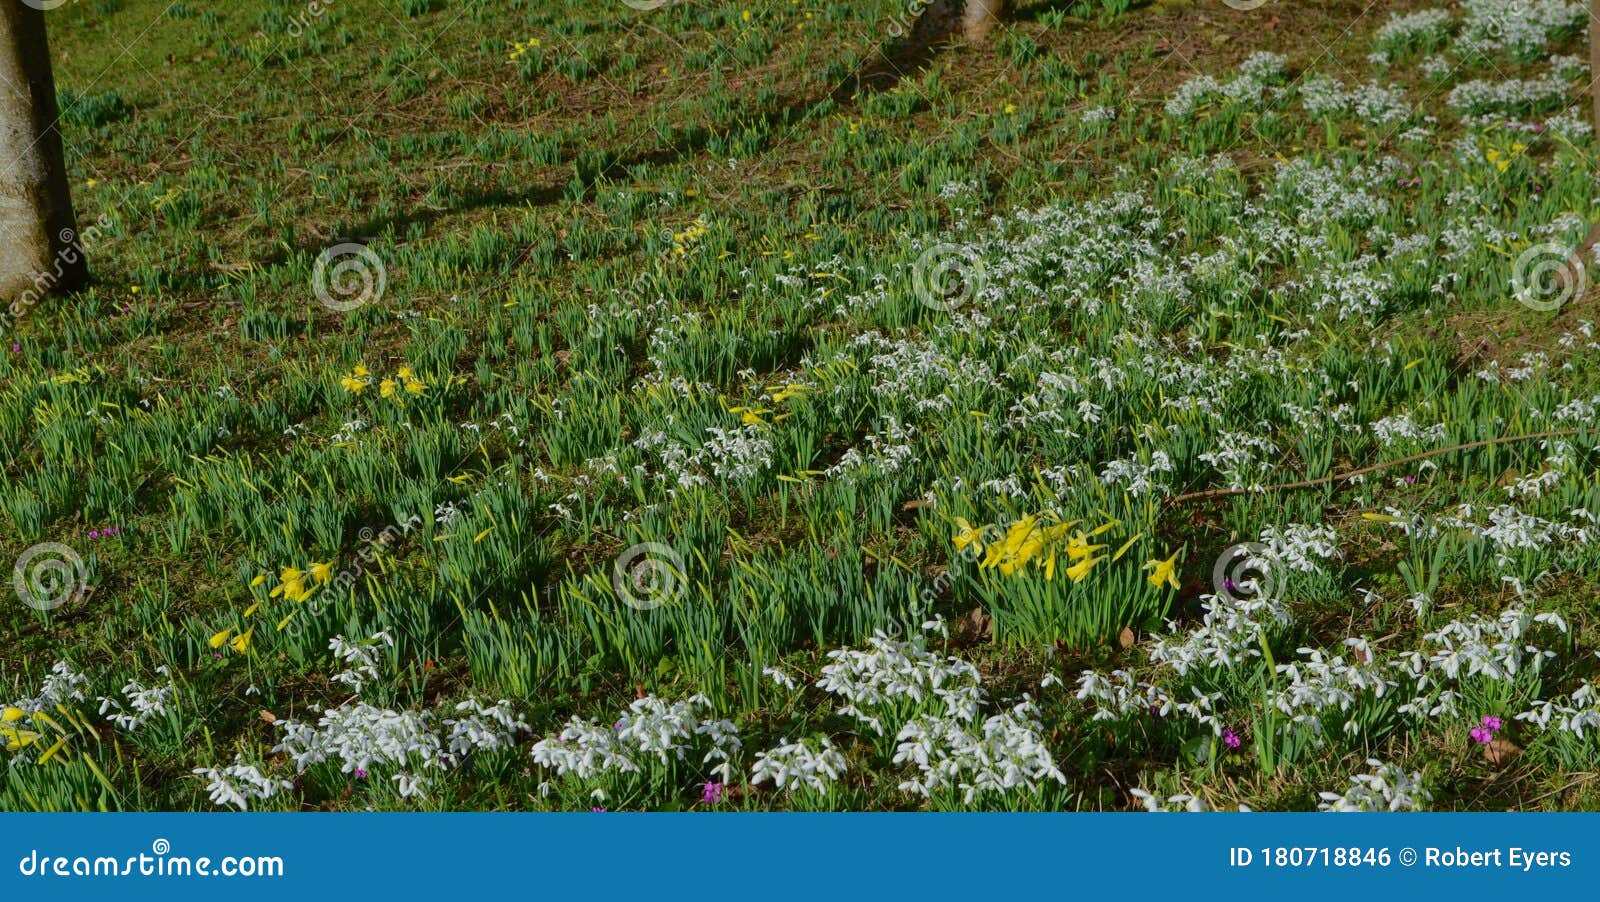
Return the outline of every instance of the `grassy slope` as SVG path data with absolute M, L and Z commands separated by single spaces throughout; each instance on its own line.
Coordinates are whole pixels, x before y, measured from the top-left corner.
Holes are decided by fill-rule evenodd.
M 350 557 L 357 533 L 511 477 L 530 500 L 514 508 L 527 535 L 498 550 L 460 552 L 466 574 L 435 576 L 434 531 L 386 562 L 377 608 L 423 594 L 395 664 L 397 705 L 475 692 L 523 695 L 539 730 L 575 711 L 598 715 L 641 689 L 706 688 L 707 676 L 597 655 L 555 684 L 472 666 L 461 632 L 468 609 L 495 617 L 583 572 L 603 572 L 631 538 L 618 519 L 638 504 L 615 489 L 575 525 L 554 523 L 547 509 L 619 433 L 599 414 L 593 440 L 544 438 L 556 398 L 574 412 L 652 371 L 643 335 L 591 334 L 584 311 L 645 271 L 678 311 L 697 311 L 746 343 L 742 354 L 720 359 L 715 328 L 681 368 L 718 387 L 723 407 L 756 400 L 764 376 L 780 381 L 839 332 L 901 323 L 817 317 L 804 329 L 785 328 L 797 308 L 750 309 L 746 286 L 837 257 L 860 266 L 955 218 L 936 193 L 946 182 L 975 181 L 985 213 L 1107 194 L 1124 164 L 1142 170 L 1178 153 L 1228 152 L 1247 173 L 1322 145 L 1321 128 L 1294 124 L 1268 141 L 1247 127 L 1204 134 L 1157 124 L 1168 92 L 1197 73 L 1229 71 L 1252 50 L 1271 49 L 1337 74 L 1370 51 L 1370 32 L 1399 4 L 1305 3 L 1276 16 L 1177 3 L 1136 10 L 1114 24 L 1060 18 L 1058 4 L 1030 3 L 990 48 L 949 51 L 896 92 L 856 98 L 839 88 L 880 43 L 895 3 L 769 4 L 698 4 L 639 16 L 616 2 L 449 2 L 432 9 L 340 0 L 314 18 L 295 5 L 118 3 L 73 6 L 50 18 L 60 88 L 79 99 L 67 129 L 81 221 L 110 218 L 91 292 L 31 313 L 0 376 L 17 384 L 88 366 L 100 399 L 151 410 L 145 429 L 182 454 L 104 445 L 55 463 L 26 392 L 8 396 L 6 479 L 41 497 L 40 510 L 0 519 L 0 540 L 8 554 L 50 537 L 93 552 L 97 591 L 91 602 L 45 619 L 10 609 L 3 659 L 21 694 L 60 656 L 102 674 L 150 673 L 159 662 L 182 666 L 196 698 L 185 727 L 120 765 L 124 805 L 203 805 L 198 785 L 169 779 L 232 751 L 271 743 L 257 708 L 288 716 L 346 696 L 327 682 L 326 635 L 371 630 L 377 615 L 339 611 L 315 637 L 288 646 L 260 637 L 257 658 L 214 661 L 202 640 L 251 602 L 250 578 L 294 563 Z M 1548 347 L 1555 330 L 1484 298 L 1383 323 L 1383 335 L 1435 349 L 1459 368 Z M 385 417 L 374 460 L 342 468 L 281 434 L 295 423 L 324 438 L 360 413 L 335 384 L 358 360 L 383 375 L 412 363 L 434 389 L 408 414 Z M 934 519 L 867 513 L 920 495 L 917 485 L 864 493 L 848 536 L 867 548 L 854 587 L 881 586 L 881 561 L 910 562 L 926 578 L 942 569 Z M 705 528 L 732 558 L 744 547 L 838 553 L 772 489 L 733 499 L 705 517 Z M 308 290 L 316 254 L 347 237 L 370 238 L 390 268 L 384 300 L 347 316 L 322 308 Z M 271 522 L 229 522 L 227 491 L 217 490 L 192 535 L 172 525 L 207 457 L 249 452 Z M 1460 787 L 1444 804 L 1593 806 L 1592 790 L 1552 795 L 1564 778 L 1550 769 Z M 1212 776 L 1217 800 L 1302 807 L 1348 763 L 1334 759 L 1289 784 L 1239 769 Z M 956 643 L 1002 691 L 1030 688 L 1044 662 L 1037 648 L 1000 650 L 964 631 Z M 1119 789 L 1162 761 L 1114 745 L 1085 758 L 1104 770 L 1072 805 L 1122 806 Z M 1166 536 L 1207 563 L 1255 512 L 1199 509 Z M 534 805 L 529 779 L 512 775 L 441 800 L 440 805 Z M 822 470 L 872 424 L 828 423 L 807 466 Z M 1372 628 L 1363 616 L 1334 604 L 1308 618 L 1323 641 Z M 699 252 L 709 262 L 674 271 L 658 263 L 699 219 L 711 224 Z M 1071 125 L 1082 108 L 1110 103 L 1140 124 L 1091 136 Z M 471 441 L 454 424 L 487 421 L 512 411 L 529 434 Z M 1100 740 L 1068 721 L 1056 730 L 1069 758 Z M 1350 550 L 1361 573 L 1392 570 L 1382 548 Z M 864 783 L 848 805 L 901 805 L 906 800 Z M 435 448 L 419 454 L 399 423 L 414 414 Z M 1414 751 L 1450 772 L 1477 766 L 1441 749 Z M 1181 615 L 1205 587 L 1197 562 L 1178 598 Z M 1339 140 L 1358 154 L 1389 149 L 1359 131 Z M 754 723 L 782 723 L 739 688 Z M 125 535 L 91 544 L 85 532 L 119 524 Z M 1110 652 L 1062 648 L 1075 661 L 1104 661 Z M 1581 613 L 1593 599 L 1578 585 L 1569 606 Z M 539 45 L 512 62 L 513 43 L 536 38 Z M 1354 518 L 1350 505 L 1328 505 L 1335 521 Z M 974 599 L 963 595 L 947 613 L 964 617 Z M 332 789 L 305 803 L 343 805 Z M 225 382 L 239 402 L 214 400 Z M 796 640 L 800 661 L 820 650 Z

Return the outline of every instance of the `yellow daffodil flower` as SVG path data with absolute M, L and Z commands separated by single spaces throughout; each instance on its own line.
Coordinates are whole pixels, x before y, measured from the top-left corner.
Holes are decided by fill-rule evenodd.
M 217 649 L 227 642 L 232 632 L 231 628 L 214 633 L 209 639 L 208 643 L 211 648 Z
M 1180 587 L 1176 575 L 1175 563 L 1179 552 L 1174 552 L 1168 559 L 1161 561 L 1150 560 L 1144 565 L 1144 569 L 1153 571 L 1147 578 L 1152 585 L 1159 588 L 1164 584 L 1168 585 L 1175 590 Z
M 7 706 L 0 714 L 0 719 L 7 723 L 14 723 L 26 716 L 26 712 L 19 707 L 13 706 Z
M 951 537 L 956 551 L 962 551 L 968 546 L 976 543 L 978 552 L 982 550 L 983 546 L 981 541 L 982 531 L 964 518 L 956 517 L 953 521 L 960 531 Z
M 281 572 L 279 585 L 271 591 L 270 596 L 275 597 L 282 596 L 291 601 L 302 601 L 309 596 L 310 592 L 306 585 L 306 573 L 297 568 L 289 567 Z
M 314 582 L 319 585 L 325 585 L 331 580 L 332 574 L 332 567 L 331 563 L 322 563 L 314 562 L 309 565 L 308 569 L 309 575 Z
M 1104 559 L 1105 555 L 1089 557 L 1070 567 L 1065 572 L 1067 577 L 1074 582 L 1081 582 L 1088 574 L 1095 564 Z
M 238 653 L 243 653 L 247 651 L 250 646 L 254 628 L 252 627 L 236 637 L 229 643 L 232 650 Z
M 0 728 L 0 737 L 4 737 L 6 743 L 5 747 L 7 752 L 15 752 L 37 740 L 41 734 L 29 730 L 13 728 Z

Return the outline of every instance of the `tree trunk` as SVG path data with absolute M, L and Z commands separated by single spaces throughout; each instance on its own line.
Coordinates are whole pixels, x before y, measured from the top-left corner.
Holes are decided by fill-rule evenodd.
M 1596 220 L 1586 237 L 1573 252 L 1564 265 L 1557 273 L 1560 290 L 1572 300 L 1579 300 L 1571 294 L 1587 287 L 1586 271 L 1590 263 L 1594 262 L 1594 250 L 1600 243 L 1600 220 Z M 1595 141 L 1600 148 L 1600 87 L 1595 80 L 1600 77 L 1600 17 L 1600 0 L 1590 0 L 1589 9 L 1590 73 L 1590 89 L 1592 104 Z M 1596 171 L 1595 176 L 1600 176 L 1600 170 Z M 1591 177 L 1591 185 L 1597 179 Z M 1593 215 L 1593 203 L 1589 215 Z
M 54 83 L 45 30 L 44 12 L 20 0 L 0 0 L 0 328 L 6 327 L 43 296 L 77 289 L 86 281 L 87 270 L 78 239 L 63 156 Z
M 970 41 L 976 42 L 984 40 L 999 22 L 1011 0 L 932 0 L 924 3 L 925 7 L 917 18 L 912 34 L 912 43 L 925 46 L 945 40 L 958 34 Z

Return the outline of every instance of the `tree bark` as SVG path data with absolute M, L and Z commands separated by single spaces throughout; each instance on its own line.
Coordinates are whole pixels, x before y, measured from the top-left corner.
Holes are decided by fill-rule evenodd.
M 0 0 L 0 305 L 0 329 L 8 326 L 43 296 L 75 290 L 87 280 L 87 269 L 78 238 L 64 161 L 53 75 L 46 37 L 44 12 L 20 0 Z
M 1564 265 L 1557 273 L 1560 289 L 1568 294 L 1587 285 L 1587 279 L 1582 275 L 1593 260 L 1595 248 L 1600 244 L 1600 220 L 1597 220 L 1585 238 L 1573 252 Z M 1589 8 L 1590 74 L 1591 80 L 1590 89 L 1592 104 L 1595 143 L 1600 148 L 1600 85 L 1596 85 L 1596 79 L 1600 79 L 1600 0 L 1590 0 Z M 1594 174 L 1600 178 L 1600 168 Z
M 1011 0 L 930 0 L 917 18 L 912 34 L 912 43 L 924 46 L 946 40 L 958 34 L 969 41 L 978 42 L 986 39 L 1006 11 Z

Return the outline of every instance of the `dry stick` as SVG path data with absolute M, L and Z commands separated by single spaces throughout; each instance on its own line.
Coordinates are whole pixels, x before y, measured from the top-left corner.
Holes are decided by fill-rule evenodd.
M 1259 488 L 1241 488 L 1213 489 L 1183 494 L 1169 499 L 1167 505 L 1175 505 L 1183 502 L 1202 499 L 1281 490 L 1294 490 L 1318 486 L 1346 480 L 1396 466 L 1450 453 L 1495 445 L 1539 439 L 1577 435 L 1582 429 L 1574 428 L 1532 434 L 1499 437 L 1433 450 L 1316 479 L 1272 485 Z

